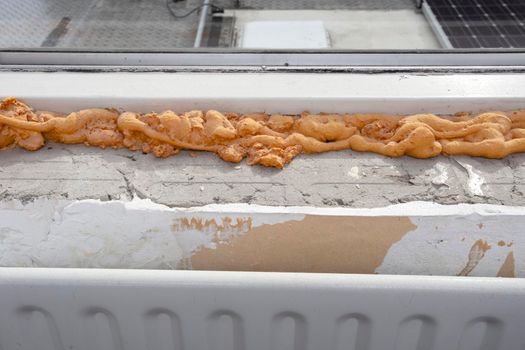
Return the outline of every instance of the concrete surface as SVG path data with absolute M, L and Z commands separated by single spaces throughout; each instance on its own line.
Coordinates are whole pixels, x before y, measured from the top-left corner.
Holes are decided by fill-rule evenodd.
M 34 48 L 43 47 L 95 49 L 125 49 L 161 50 L 193 47 L 200 12 L 196 11 L 187 17 L 175 19 L 167 7 L 166 0 L 22 0 L 3 0 L 0 20 L 3 25 L 0 34 L 0 48 Z M 243 9 L 268 9 L 291 10 L 305 9 L 320 10 L 351 9 L 415 9 L 414 0 L 333 0 L 329 1 L 307 0 L 243 0 L 239 2 Z M 226 18 L 219 24 L 211 24 L 211 20 L 205 31 L 204 46 L 219 47 L 227 47 L 231 45 L 232 30 L 231 18 Z M 187 0 L 168 4 L 179 17 L 202 5 L 202 0 Z M 235 2 L 231 0 L 216 0 L 212 3 L 220 8 L 231 9 L 235 8 Z M 215 35 L 207 35 L 212 31 Z
M 246 10 L 237 10 L 227 11 L 226 14 L 235 17 L 235 31 L 237 35 L 236 45 L 242 46 L 244 40 L 243 35 L 246 26 L 253 22 L 268 21 L 322 21 L 330 39 L 331 48 L 340 49 L 437 49 L 441 47 L 424 16 L 413 8 L 398 10 L 345 10 L 323 11 L 264 10 L 260 11 Z
M 407 157 L 392 159 L 372 154 L 345 151 L 316 155 L 301 155 L 282 171 L 258 166 L 225 163 L 213 154 L 194 152 L 185 152 L 167 159 L 157 159 L 153 156 L 125 150 L 105 150 L 77 145 L 48 144 L 46 148 L 36 152 L 29 152 L 18 149 L 0 152 L 0 200 L 17 199 L 28 201 L 38 197 L 69 199 L 131 199 L 134 194 L 141 198 L 148 198 L 157 203 L 179 207 L 199 206 L 214 203 L 248 203 L 265 205 L 375 207 L 412 201 L 432 201 L 445 204 L 464 203 L 485 203 L 511 205 L 525 205 L 525 155 L 516 155 L 503 160 L 491 160 L 461 157 L 420 160 Z

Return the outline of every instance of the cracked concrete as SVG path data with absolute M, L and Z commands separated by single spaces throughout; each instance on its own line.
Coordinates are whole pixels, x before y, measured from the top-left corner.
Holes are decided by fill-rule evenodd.
M 125 172 L 119 169 L 116 170 L 122 175 L 122 176 L 125 183 L 125 187 L 128 198 L 129 199 L 133 198 L 135 192 L 135 188 L 126 175 Z
M 167 159 L 157 159 L 152 156 L 125 150 L 104 150 L 77 145 L 51 144 L 40 152 L 29 152 L 18 149 L 0 152 L 0 199 L 17 199 L 26 202 L 38 197 L 65 199 L 130 199 L 135 196 L 170 206 L 183 207 L 198 206 L 214 203 L 247 203 L 265 205 L 375 207 L 420 200 L 445 204 L 464 203 L 484 203 L 525 206 L 525 155 L 517 155 L 501 160 L 462 157 L 448 158 L 444 157 L 422 160 L 405 157 L 394 159 L 367 153 L 345 151 L 316 155 L 301 155 L 282 171 L 256 166 L 225 163 L 212 154 L 193 152 L 185 152 Z

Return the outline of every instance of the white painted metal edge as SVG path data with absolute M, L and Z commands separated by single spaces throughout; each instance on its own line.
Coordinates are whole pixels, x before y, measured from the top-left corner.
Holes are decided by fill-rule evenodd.
M 446 290 L 460 292 L 467 292 L 473 295 L 488 292 L 501 292 L 506 294 L 525 293 L 525 279 L 514 279 L 490 277 L 425 276 L 357 274 L 266 272 L 217 271 L 150 270 L 146 269 L 108 269 L 86 268 L 34 268 L 0 267 L 0 285 L 16 285 L 49 286 L 73 281 L 80 286 L 85 285 L 123 286 L 130 285 L 158 285 L 191 287 L 193 285 L 214 285 L 219 284 L 232 287 L 243 285 L 249 288 L 254 288 L 276 284 L 282 287 L 300 287 L 321 288 L 325 290 L 347 287 L 381 288 L 386 287 L 408 289 L 413 291 L 422 290 Z

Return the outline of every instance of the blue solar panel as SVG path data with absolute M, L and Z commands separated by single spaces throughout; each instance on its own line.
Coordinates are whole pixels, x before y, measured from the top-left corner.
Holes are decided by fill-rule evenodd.
M 525 0 L 425 0 L 428 6 L 453 48 L 525 48 Z

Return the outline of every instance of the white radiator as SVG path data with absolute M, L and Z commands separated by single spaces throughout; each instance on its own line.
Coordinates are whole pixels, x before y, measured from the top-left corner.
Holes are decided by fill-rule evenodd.
M 49 350 L 85 350 L 96 349 L 127 350 L 208 349 L 212 350 L 325 349 L 468 350 L 523 349 L 525 344 L 525 280 L 516 279 L 319 274 L 256 273 L 183 271 L 2 268 L 0 272 L 0 349 Z

